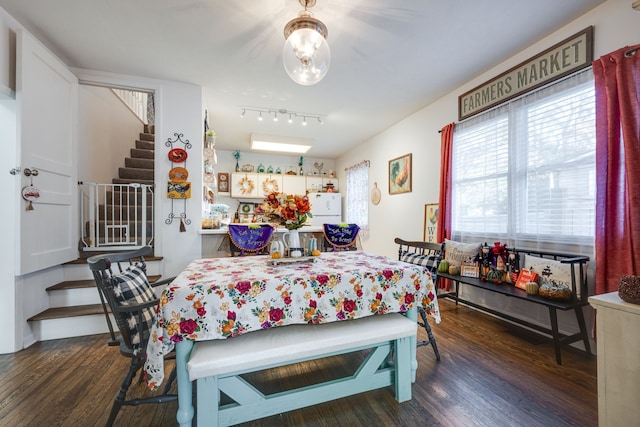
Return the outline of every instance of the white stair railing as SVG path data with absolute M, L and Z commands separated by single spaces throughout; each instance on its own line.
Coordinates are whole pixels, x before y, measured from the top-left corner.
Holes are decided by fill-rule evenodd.
M 111 184 L 85 183 L 79 182 L 80 210 L 80 230 L 85 251 L 98 250 L 130 250 L 153 244 L 153 203 L 147 204 L 147 198 L 153 199 L 153 185 L 139 184 Z M 148 206 L 151 208 L 151 216 L 147 215 Z
M 153 124 L 152 116 L 149 115 L 148 107 L 149 105 L 148 98 L 150 94 L 143 92 L 134 91 L 122 89 L 112 88 L 112 90 L 125 105 L 141 120 L 143 124 Z

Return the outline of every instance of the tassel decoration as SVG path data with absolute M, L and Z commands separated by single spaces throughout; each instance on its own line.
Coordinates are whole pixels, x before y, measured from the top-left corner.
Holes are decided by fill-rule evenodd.
M 186 228 L 183 220 L 181 217 L 180 222 L 180 232 L 186 232 Z

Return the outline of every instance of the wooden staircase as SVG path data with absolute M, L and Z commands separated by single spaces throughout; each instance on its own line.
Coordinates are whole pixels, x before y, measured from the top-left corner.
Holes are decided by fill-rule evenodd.
M 79 248 L 79 259 L 63 264 L 64 280 L 46 289 L 49 299 L 48 309 L 28 319 L 35 338 L 38 341 L 96 334 L 108 332 L 105 316 L 94 280 L 86 262 L 87 257 L 111 251 L 83 251 L 82 243 Z M 154 181 L 154 125 L 145 125 L 144 131 L 135 142 L 135 147 L 130 150 L 131 157 L 125 158 L 125 166 L 118 169 L 118 177 L 112 180 L 112 184 L 123 184 L 138 183 L 152 185 Z M 152 255 L 145 257 L 149 282 L 156 282 L 160 277 L 162 257 L 156 257 Z M 111 222 L 119 220 L 120 213 L 112 216 L 111 212 L 120 212 L 120 209 L 111 209 L 107 205 L 106 214 L 99 218 L 99 227 L 104 227 Z M 147 196 L 147 218 L 152 221 L 153 197 Z M 108 200 L 125 200 L 128 198 L 116 196 Z M 154 230 L 149 223 L 146 230 Z M 124 206 L 129 211 L 136 208 Z M 88 230 L 87 223 L 84 230 Z

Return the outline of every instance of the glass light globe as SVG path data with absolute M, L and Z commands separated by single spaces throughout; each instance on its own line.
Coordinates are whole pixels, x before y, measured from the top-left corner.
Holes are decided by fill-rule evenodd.
M 326 40 L 319 32 L 314 29 L 308 28 L 301 28 L 292 32 L 285 42 L 282 55 L 284 68 L 289 76 L 297 83 L 303 85 L 312 85 L 323 79 L 329 70 L 331 56 L 329 46 Z

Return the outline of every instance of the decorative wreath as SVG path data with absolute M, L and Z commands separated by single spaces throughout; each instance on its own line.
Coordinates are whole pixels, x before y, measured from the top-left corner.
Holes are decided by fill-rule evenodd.
M 250 194 L 253 190 L 255 187 L 254 182 L 251 180 L 246 176 L 240 180 L 239 184 L 241 191 L 242 194 Z
M 276 179 L 270 179 L 268 178 L 263 181 L 263 189 L 265 193 L 268 193 L 279 192 L 279 188 L 278 183 Z

